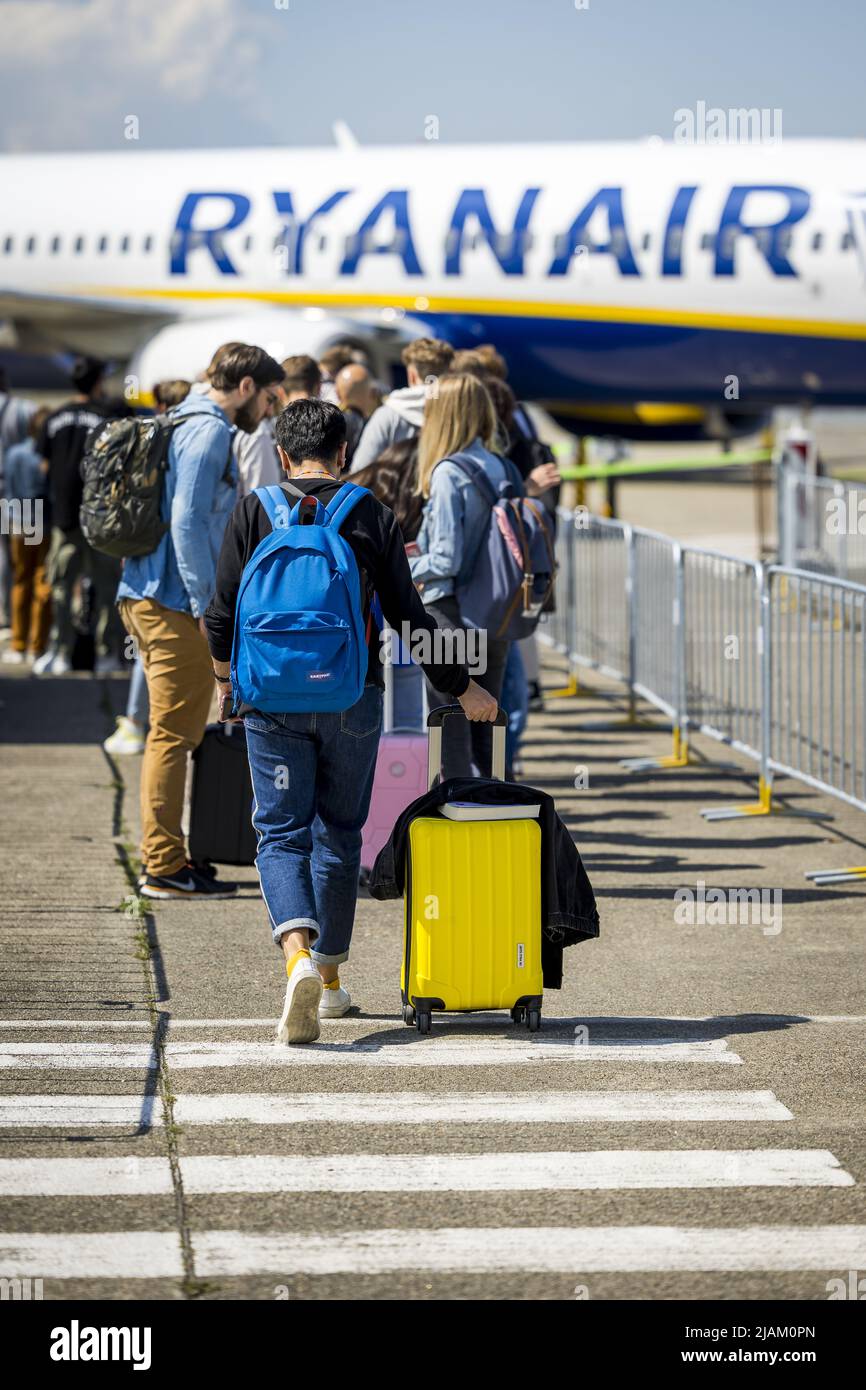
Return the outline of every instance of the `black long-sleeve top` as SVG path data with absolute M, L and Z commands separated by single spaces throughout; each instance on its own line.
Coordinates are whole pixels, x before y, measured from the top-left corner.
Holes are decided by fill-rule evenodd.
M 384 616 L 400 636 L 404 622 L 409 624 L 413 642 L 421 630 L 436 632 L 436 621 L 428 614 L 414 585 L 407 560 L 404 539 L 393 512 L 370 493 L 359 501 L 339 529 L 349 543 L 361 568 L 362 586 L 377 592 Z M 226 529 L 217 566 L 215 592 L 204 616 L 212 659 L 223 662 L 231 660 L 237 596 L 242 572 L 261 540 L 273 530 L 264 508 L 253 492 L 237 502 Z M 456 697 L 466 692 L 470 677 L 464 665 L 452 663 L 446 665 L 419 663 L 435 688 Z M 338 480 L 294 478 L 293 485 L 326 505 L 341 485 Z M 384 685 L 377 627 L 374 622 L 369 629 L 367 684 Z M 293 508 L 298 499 L 286 491 L 286 504 Z

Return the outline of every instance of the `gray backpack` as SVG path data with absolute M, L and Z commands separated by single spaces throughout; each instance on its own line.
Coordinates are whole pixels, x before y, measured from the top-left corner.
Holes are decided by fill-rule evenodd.
M 488 527 L 471 574 L 455 589 L 461 617 L 469 627 L 486 630 L 492 640 L 518 640 L 531 635 L 536 629 L 543 607 L 553 588 L 556 569 L 554 539 L 548 512 L 540 501 L 521 495 L 521 484 L 516 469 L 504 459 L 506 470 L 518 481 L 503 481 L 497 489 L 483 468 L 471 456 L 456 454 L 448 457 L 473 483 L 491 507 Z

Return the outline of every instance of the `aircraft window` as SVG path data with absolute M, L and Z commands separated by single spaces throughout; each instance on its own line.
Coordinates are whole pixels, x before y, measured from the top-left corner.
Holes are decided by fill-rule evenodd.
M 252 244 L 253 244 L 251 235 L 247 235 L 244 240 L 243 247 L 244 252 L 249 254 L 252 250 Z
M 99 237 L 97 245 L 97 252 L 100 254 L 106 254 L 108 247 L 108 238 L 105 234 Z
M 701 250 L 715 250 L 715 234 L 711 233 L 704 233 L 701 238 Z
M 841 250 L 849 250 L 854 246 L 855 242 L 854 236 L 850 231 L 846 231 L 843 236 L 841 242 Z
M 145 254 L 149 254 L 152 250 L 153 246 L 153 235 L 147 234 L 144 239 L 142 249 Z
M 7 236 L 4 241 L 4 254 L 11 254 L 14 246 L 14 238 L 11 236 Z
M 813 237 L 812 242 L 812 251 L 818 251 L 822 249 L 823 235 L 821 232 L 816 232 Z
M 456 254 L 459 244 L 459 234 L 452 228 L 447 235 L 445 245 L 446 255 L 450 257 Z
M 34 236 L 30 236 L 25 243 L 25 250 L 26 254 L 31 254 L 35 251 L 36 245 L 36 239 Z
M 130 247 L 130 238 L 128 234 L 121 237 L 119 247 L 119 251 L 124 254 L 128 252 Z
M 50 250 L 51 254 L 57 254 L 60 250 L 61 239 L 56 234 L 52 239 L 50 245 Z
M 84 237 L 81 236 L 76 237 L 73 246 L 74 254 L 81 254 L 84 249 Z
M 651 247 L 651 234 L 647 232 L 643 234 L 641 241 L 641 249 L 644 251 L 649 251 Z
M 327 236 L 324 234 L 320 234 L 318 242 L 318 250 L 323 253 L 327 247 Z

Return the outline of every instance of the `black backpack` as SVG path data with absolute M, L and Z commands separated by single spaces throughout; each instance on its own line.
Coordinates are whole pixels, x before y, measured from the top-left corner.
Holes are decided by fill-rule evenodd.
M 94 427 L 87 436 L 80 470 L 84 485 L 79 524 L 86 540 L 95 550 L 116 558 L 140 557 L 152 553 L 158 546 L 169 526 L 160 515 L 163 478 L 168 466 L 169 446 L 174 429 L 185 422 L 211 412 L 196 411 L 174 419 L 171 414 L 148 417 L 131 417 L 109 420 Z

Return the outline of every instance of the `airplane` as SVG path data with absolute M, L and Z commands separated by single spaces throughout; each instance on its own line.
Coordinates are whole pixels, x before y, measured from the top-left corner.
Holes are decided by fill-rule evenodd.
M 259 342 L 279 357 L 348 340 L 367 349 L 378 375 L 397 384 L 401 345 L 419 334 L 442 336 L 462 348 L 493 341 L 507 358 L 516 395 L 540 404 L 572 431 L 624 437 L 715 438 L 754 429 L 774 405 L 864 405 L 866 395 L 866 141 L 790 140 L 723 143 L 638 142 L 360 147 L 342 127 L 335 148 L 21 155 L 0 156 L 5 208 L 0 224 L 0 310 L 21 349 L 93 351 L 128 359 L 127 395 L 145 402 L 155 380 L 200 373 L 218 343 L 231 339 Z

